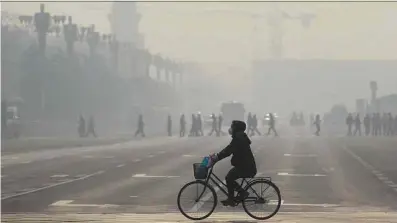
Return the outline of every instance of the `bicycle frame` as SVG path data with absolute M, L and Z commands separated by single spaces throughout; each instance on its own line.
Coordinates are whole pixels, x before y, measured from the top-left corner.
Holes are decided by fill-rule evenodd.
M 208 175 L 205 181 L 205 185 L 206 185 L 203 191 L 200 195 L 196 200 L 196 202 L 198 202 L 204 194 L 206 189 L 207 188 L 209 184 L 209 180 L 211 180 L 213 184 L 221 190 L 224 194 L 224 195 L 228 196 L 228 192 L 221 186 L 227 187 L 227 185 L 218 177 L 213 173 L 213 167 L 211 167 Z M 245 181 L 247 187 L 252 181 L 256 180 L 263 179 L 270 181 L 271 181 L 271 178 L 269 177 L 262 177 L 260 178 L 251 178 L 251 180 L 246 180 L 246 178 L 242 178 L 242 180 L 240 186 L 242 188 L 244 187 L 242 187 Z M 245 191 L 249 191 L 247 190 L 250 189 L 259 197 L 255 190 L 253 188 L 249 187 L 250 188 L 246 188 Z M 237 201 L 237 205 L 238 204 L 243 201 Z

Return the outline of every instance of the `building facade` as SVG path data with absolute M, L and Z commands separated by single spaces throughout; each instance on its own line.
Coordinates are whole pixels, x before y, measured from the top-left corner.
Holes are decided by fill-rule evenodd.
M 139 24 L 141 19 L 141 15 L 137 12 L 137 2 L 114 2 L 112 6 L 111 14 L 109 15 L 109 19 L 111 27 L 112 33 L 117 39 L 120 43 L 133 43 L 138 48 L 144 48 L 144 39 L 143 35 L 139 31 Z
M 118 54 L 117 67 L 117 71 L 118 75 L 124 78 L 132 78 L 141 77 L 145 75 L 143 63 L 139 62 L 139 54 L 138 50 L 143 50 L 145 47 L 144 37 L 139 31 L 139 24 L 141 19 L 141 15 L 137 11 L 137 2 L 114 2 L 112 6 L 111 12 L 109 16 L 109 20 L 111 28 L 112 33 L 114 37 L 118 42 Z

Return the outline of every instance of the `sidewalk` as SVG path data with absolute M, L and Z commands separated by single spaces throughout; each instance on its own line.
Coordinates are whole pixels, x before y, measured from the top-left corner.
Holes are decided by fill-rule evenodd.
M 78 223 L 82 222 L 111 223 L 127 222 L 132 223 L 149 223 L 193 222 L 186 219 L 185 217 L 178 213 L 152 214 L 31 214 L 28 213 L 24 214 L 2 214 L 2 222 L 24 223 L 41 222 L 71 222 Z M 357 222 L 374 223 L 388 223 L 397 222 L 397 213 L 373 212 L 341 212 L 343 213 L 333 212 L 328 213 L 326 212 L 318 213 L 314 212 L 308 213 L 291 212 L 289 213 L 281 213 L 264 222 L 275 223 L 275 222 L 282 223 L 353 223 Z M 243 213 L 232 213 L 215 213 L 208 218 L 200 222 L 260 222 Z

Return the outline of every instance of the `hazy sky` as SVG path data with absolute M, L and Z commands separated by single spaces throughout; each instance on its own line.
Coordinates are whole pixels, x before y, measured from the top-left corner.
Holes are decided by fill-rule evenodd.
M 201 61 L 222 61 L 234 63 L 241 61 L 248 63 L 253 53 L 253 48 L 264 57 L 268 57 L 269 36 L 272 31 L 265 18 L 277 7 L 293 15 L 297 15 L 301 12 L 312 12 L 318 16 L 309 29 L 303 29 L 299 20 L 284 20 L 283 24 L 285 51 L 286 57 L 297 58 L 360 59 L 397 59 L 397 45 L 395 41 L 397 37 L 397 3 L 317 3 L 257 3 L 206 3 L 202 2 L 178 3 L 147 3 L 138 3 L 138 10 L 143 14 L 140 30 L 145 34 L 147 47 L 153 52 L 158 52 L 178 58 L 186 58 Z M 48 11 L 59 14 L 68 14 L 73 16 L 75 21 L 80 24 L 88 24 L 95 23 L 99 31 L 109 32 L 108 16 L 111 3 L 107 2 L 96 3 L 84 2 L 47 2 L 46 6 Z M 31 3 L 2 3 L 3 10 L 31 14 L 39 9 L 39 2 Z M 255 20 L 251 17 L 256 13 L 262 13 L 262 18 Z M 259 25 L 255 36 L 253 30 L 255 22 Z

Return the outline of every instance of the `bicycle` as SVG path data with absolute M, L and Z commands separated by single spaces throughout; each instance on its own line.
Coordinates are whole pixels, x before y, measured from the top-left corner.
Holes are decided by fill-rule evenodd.
M 177 202 L 179 211 L 186 217 L 191 220 L 202 220 L 210 216 L 216 208 L 217 202 L 217 194 L 213 186 L 209 183 L 209 179 L 215 185 L 217 189 L 223 192 L 227 196 L 227 191 L 222 186 L 226 187 L 226 184 L 213 173 L 213 166 L 209 168 L 201 165 L 200 163 L 194 163 L 193 165 L 194 175 L 196 180 L 185 184 L 181 189 L 178 194 Z M 244 192 L 249 192 L 249 196 L 241 200 L 235 200 L 236 207 L 241 203 L 246 213 L 251 217 L 258 220 L 265 220 L 274 216 L 279 210 L 281 206 L 281 196 L 279 188 L 272 182 L 270 177 L 254 177 L 249 180 L 242 178 L 240 186 Z M 203 191 L 196 190 L 197 197 L 193 199 L 195 204 L 189 211 L 197 211 L 202 208 L 205 202 L 212 198 L 214 202 L 208 211 L 203 216 L 193 217 L 189 214 L 186 211 L 182 206 L 181 201 L 181 197 L 185 190 L 195 185 L 197 186 L 204 186 Z M 249 202 L 256 204 L 268 205 L 277 207 L 270 214 L 262 217 L 253 214 L 249 208 Z M 276 192 L 277 198 L 276 200 L 272 200 L 260 197 L 257 192 L 253 189 L 253 185 L 261 184 L 267 185 L 265 192 L 268 188 L 272 188 Z M 207 187 L 209 192 L 205 194 Z M 239 192 L 236 196 L 239 197 Z M 260 195 L 263 192 L 262 189 Z M 243 187 L 244 182 L 245 186 Z

